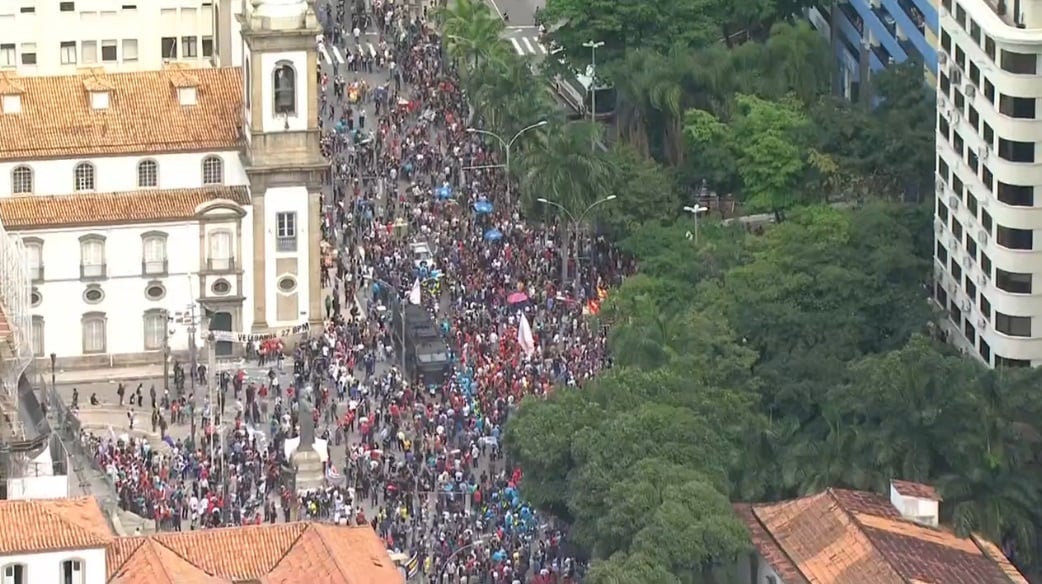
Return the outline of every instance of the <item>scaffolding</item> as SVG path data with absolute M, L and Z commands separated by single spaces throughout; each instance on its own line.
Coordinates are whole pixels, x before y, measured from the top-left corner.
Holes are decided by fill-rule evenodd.
M 19 393 L 19 380 L 33 360 L 32 325 L 30 310 L 30 294 L 31 284 L 26 253 L 20 238 L 9 234 L 0 223 L 0 425 L 0 442 L 8 444 L 24 440 L 25 432 L 20 418 L 18 405 Z

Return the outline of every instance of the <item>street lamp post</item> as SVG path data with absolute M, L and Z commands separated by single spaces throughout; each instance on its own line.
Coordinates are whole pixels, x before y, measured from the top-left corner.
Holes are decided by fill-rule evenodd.
M 590 91 L 591 104 L 590 109 L 591 119 L 591 123 L 595 123 L 596 119 L 596 49 L 605 45 L 604 41 L 596 42 L 591 40 L 583 43 L 583 46 L 591 50 Z M 591 149 L 596 150 L 596 136 L 591 137 Z
M 691 213 L 694 221 L 694 240 L 696 245 L 698 243 L 699 231 L 699 222 L 698 220 L 699 214 L 709 210 L 708 208 L 697 203 L 693 206 L 684 206 L 683 210 L 689 213 Z
M 53 352 L 49 354 L 51 366 L 51 398 L 48 400 L 44 400 L 44 403 L 51 402 L 52 409 L 56 415 L 62 411 L 61 409 L 56 407 L 58 404 L 59 398 L 56 389 L 56 353 Z M 59 421 L 64 431 L 65 422 L 67 421 L 63 419 Z
M 555 207 L 564 213 L 568 219 L 572 221 L 572 231 L 576 240 L 576 268 L 574 277 L 576 294 L 579 290 L 580 280 L 580 258 L 578 236 L 578 229 L 585 217 L 591 210 L 600 205 L 616 199 L 617 195 L 610 195 L 594 202 L 585 208 L 577 217 L 571 213 L 568 209 L 556 201 L 552 201 L 545 198 L 540 198 L 536 200 L 543 204 Z M 561 274 L 562 287 L 567 278 L 567 256 L 566 249 L 562 249 L 562 260 Z
M 511 186 L 510 167 L 512 146 L 522 134 L 536 128 L 544 126 L 549 122 L 543 120 L 523 128 L 514 134 L 510 140 L 506 140 L 496 133 L 486 130 L 472 128 L 468 128 L 466 132 L 486 135 L 490 136 L 498 140 L 505 150 L 505 163 L 503 166 L 505 170 L 507 182 L 506 188 L 507 204 L 508 210 L 512 201 L 511 192 Z

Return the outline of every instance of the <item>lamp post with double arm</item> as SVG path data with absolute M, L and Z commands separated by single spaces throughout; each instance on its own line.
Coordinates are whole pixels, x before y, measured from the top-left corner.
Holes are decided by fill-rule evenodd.
M 509 209 L 512 202 L 512 198 L 511 179 L 510 175 L 511 155 L 512 148 L 516 141 L 525 133 L 531 130 L 544 126 L 549 122 L 543 120 L 525 127 L 518 131 L 508 140 L 505 139 L 498 134 L 487 130 L 472 128 L 468 128 L 466 132 L 491 136 L 500 142 L 505 152 L 505 162 L 503 166 L 506 176 L 506 186 L 507 208 Z
M 578 236 L 578 229 L 588 213 L 593 209 L 600 205 L 616 199 L 617 195 L 611 195 L 596 201 L 588 206 L 577 216 L 564 206 L 558 202 L 543 198 L 536 199 L 540 203 L 554 207 L 560 210 L 571 222 L 570 234 L 576 241 L 576 266 L 574 278 L 575 291 L 577 295 L 579 291 L 581 270 L 580 267 L 580 258 Z M 567 240 L 561 251 L 562 256 L 561 277 L 562 287 L 567 279 Z

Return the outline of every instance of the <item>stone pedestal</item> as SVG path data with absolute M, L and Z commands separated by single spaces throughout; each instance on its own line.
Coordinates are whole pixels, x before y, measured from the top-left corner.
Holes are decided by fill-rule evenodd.
M 292 459 L 292 463 L 295 475 L 295 484 L 298 492 L 323 488 L 325 485 L 325 479 L 322 459 L 314 449 L 302 449 L 294 453 Z

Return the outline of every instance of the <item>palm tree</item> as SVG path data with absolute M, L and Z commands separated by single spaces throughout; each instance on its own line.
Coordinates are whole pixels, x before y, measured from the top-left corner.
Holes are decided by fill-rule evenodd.
M 536 121 L 551 118 L 554 109 L 549 87 L 534 80 L 529 61 L 510 53 L 500 62 L 483 64 L 479 71 L 473 92 L 469 93 L 472 104 L 479 113 L 486 128 L 507 137 L 512 136 L 515 132 Z
M 458 0 L 450 6 L 439 9 L 437 16 L 442 28 L 443 35 L 449 55 L 465 64 L 465 72 L 474 73 L 482 61 L 498 61 L 506 52 L 506 45 L 502 41 L 500 36 L 504 29 L 504 24 L 502 20 L 494 16 L 490 8 L 481 0 Z
M 626 53 L 622 60 L 609 68 L 608 76 L 612 81 L 616 90 L 616 129 L 618 137 L 632 146 L 644 156 L 649 156 L 648 117 L 652 107 L 649 101 L 647 89 L 652 84 L 648 78 L 650 65 L 658 56 L 652 51 L 647 49 L 638 49 Z
M 560 204 L 574 216 L 578 215 L 601 194 L 608 191 L 610 176 L 604 155 L 591 144 L 601 136 L 601 125 L 583 121 L 559 125 L 549 125 L 547 131 L 536 133 L 520 156 L 520 182 L 523 199 L 533 208 L 539 198 L 546 198 Z

